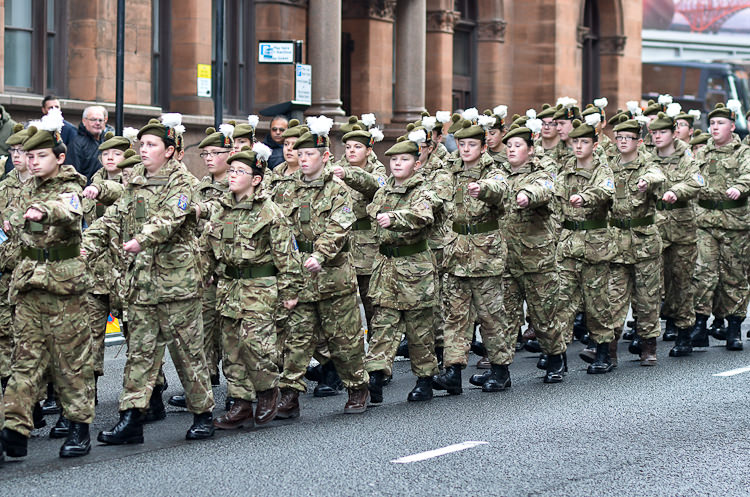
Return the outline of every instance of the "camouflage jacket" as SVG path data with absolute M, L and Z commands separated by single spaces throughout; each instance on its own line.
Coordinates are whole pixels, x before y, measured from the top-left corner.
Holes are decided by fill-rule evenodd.
M 84 198 L 82 202 L 84 215 L 84 221 L 86 226 L 90 226 L 95 220 L 103 215 L 106 207 L 115 203 L 122 194 L 123 190 L 121 179 L 119 173 L 114 179 L 108 179 L 106 169 L 100 168 L 92 177 L 91 184 L 99 188 L 99 194 L 95 200 Z
M 573 258 L 595 263 L 609 261 L 616 255 L 617 251 L 606 223 L 610 203 L 615 190 L 613 172 L 607 164 L 600 161 L 598 156 L 594 154 L 594 167 L 590 170 L 576 168 L 577 161 L 574 157 L 568 161 L 555 179 L 555 195 L 563 220 L 563 227 L 558 245 L 558 258 Z M 565 227 L 566 222 L 583 222 L 585 221 L 604 222 L 606 227 L 596 229 L 572 230 Z M 584 199 L 583 208 L 574 208 L 569 201 L 570 197 L 577 194 Z
M 619 155 L 619 151 L 616 146 L 614 142 L 604 133 L 599 133 L 599 139 L 597 149 L 601 151 L 605 155 L 607 159 L 609 164 L 612 165 L 612 161 L 616 159 Z
M 7 220 L 10 221 L 11 216 L 18 207 L 18 202 L 20 198 L 20 193 L 25 183 L 21 181 L 18 171 L 13 169 L 0 184 L 0 230 L 2 230 L 3 221 Z M 0 273 L 11 273 L 15 267 L 19 257 L 19 240 L 10 233 L 2 233 L 0 237 L 4 236 L 6 240 L 0 244 Z M 26 183 L 33 179 L 30 177 Z
M 62 165 L 56 177 L 45 180 L 34 178 L 22 186 L 16 206 L 10 217 L 11 236 L 17 238 L 21 251 L 21 255 L 14 270 L 10 296 L 13 304 L 18 293 L 41 290 L 60 295 L 82 294 L 89 288 L 89 279 L 84 260 L 80 256 L 80 245 L 82 233 L 82 216 L 81 193 L 87 180 L 70 165 Z M 71 251 L 79 251 L 76 256 L 55 261 L 40 261 L 22 256 L 24 249 L 54 249 L 59 250 L 64 248 Z M 33 207 L 44 213 L 41 222 L 33 222 L 23 218 L 26 211 Z
M 378 246 L 374 239 L 374 228 L 367 214 L 366 208 L 371 198 L 357 190 L 349 183 L 347 174 L 343 180 L 347 186 L 353 202 L 352 209 L 357 221 L 352 227 L 350 234 L 350 244 L 351 262 L 358 275 L 370 275 L 372 271 L 373 261 L 378 250 Z M 362 171 L 373 176 L 379 186 L 385 185 L 386 177 L 386 170 L 384 165 L 376 159 L 373 152 L 368 156 L 368 162 Z M 344 157 L 335 164 L 344 168 L 347 172 L 355 169 L 355 166 L 350 165 L 347 159 Z
M 287 174 L 288 166 L 285 161 L 277 166 L 272 170 L 266 169 L 261 188 L 267 196 L 273 199 L 276 204 L 284 210 L 286 206 L 292 206 L 290 194 L 295 188 L 296 177 L 294 173 Z M 286 209 L 284 214 L 289 215 Z
M 633 264 L 640 261 L 659 257 L 662 251 L 662 242 L 655 220 L 656 203 L 660 198 L 660 193 L 666 178 L 659 167 L 648 162 L 644 154 L 638 154 L 635 160 L 628 163 L 622 163 L 622 158 L 619 154 L 612 163 L 614 177 L 615 191 L 610 208 L 610 216 L 611 234 L 619 252 L 612 262 L 627 264 Z M 639 191 L 638 184 L 641 179 L 648 183 L 647 189 L 644 193 Z M 651 222 L 643 226 L 628 226 L 629 222 Z
M 294 233 L 300 248 L 302 263 L 312 256 L 321 264 L 322 270 L 316 274 L 303 269 L 305 285 L 299 296 L 300 302 L 314 302 L 351 293 L 356 290 L 356 274 L 349 260 L 348 243 L 350 230 L 356 219 L 352 209 L 351 197 L 345 183 L 334 176 L 330 168 L 326 168 L 318 179 L 306 182 L 300 171 L 296 171 L 294 187 L 283 200 L 282 209 L 292 221 L 294 225 Z
M 424 179 L 424 187 L 432 193 L 431 197 L 434 220 L 429 228 L 428 243 L 431 249 L 439 255 L 438 265 L 441 264 L 442 257 L 440 253 L 450 238 L 450 228 L 447 224 L 447 214 L 443 204 L 450 201 L 453 196 L 453 180 L 444 160 L 449 154 L 443 145 L 439 144 L 437 148 L 430 157 L 425 165 L 421 167 L 419 171 Z M 442 146 L 442 159 L 438 152 Z
M 303 285 L 300 256 L 292 230 L 292 225 L 278 206 L 267 196 L 252 196 L 237 203 L 233 193 L 226 193 L 219 201 L 221 209 L 214 212 L 201 238 L 202 268 L 203 277 L 207 279 L 214 274 L 218 275 L 217 288 L 217 308 L 221 315 L 234 319 L 248 318 L 259 315 L 272 315 L 279 301 L 294 300 Z M 233 276 L 232 271 L 256 268 L 260 266 L 273 266 L 278 271 L 276 275 L 250 278 Z
M 126 301 L 133 304 L 151 305 L 200 297 L 201 280 L 199 272 L 199 258 L 197 242 L 195 238 L 196 220 L 191 204 L 194 195 L 192 175 L 177 161 L 171 160 L 152 176 L 147 176 L 143 164 L 136 165 L 132 176 L 123 196 L 115 205 L 107 209 L 104 216 L 84 233 L 84 247 L 92 259 L 108 248 L 112 238 L 119 236 L 122 241 L 137 240 L 143 249 L 134 258 L 130 253 L 126 257 L 133 260 L 127 266 L 124 285 Z
M 427 240 L 433 220 L 431 194 L 426 188 L 425 179 L 418 173 L 396 187 L 394 177 L 389 178 L 385 185 L 377 191 L 372 201 L 366 208 L 375 227 L 376 241 L 386 250 L 390 248 L 411 245 Z M 433 307 L 436 303 L 437 275 L 434 258 L 430 250 L 427 249 L 418 253 L 401 257 L 387 257 L 378 251 L 375 256 L 368 296 L 372 298 L 375 305 L 403 310 L 413 310 Z M 378 227 L 376 220 L 377 214 L 388 212 L 391 219 L 391 226 L 386 229 Z
M 736 133 L 729 143 L 720 147 L 716 146 L 711 137 L 706 146 L 697 151 L 695 159 L 707 184 L 698 194 L 698 205 L 696 209 L 698 227 L 705 228 L 717 228 L 731 230 L 750 230 L 750 213 L 748 209 L 747 200 L 750 193 L 750 147 L 741 143 Z M 740 203 L 745 202 L 744 206 L 722 209 L 705 209 L 701 204 L 731 201 L 726 194 L 728 188 L 737 188 L 740 192 Z
M 653 164 L 659 167 L 666 178 L 660 190 L 660 196 L 671 190 L 677 197 L 677 202 L 671 205 L 661 202 L 657 202 L 656 220 L 663 242 L 677 244 L 694 244 L 697 240 L 697 230 L 694 201 L 691 201 L 706 184 L 704 177 L 700 174 L 698 166 L 688 145 L 679 140 L 675 142 L 675 152 L 668 157 L 661 157 L 656 153 L 648 155 L 648 160 Z
M 211 216 L 213 210 L 212 206 L 218 206 L 219 201 L 227 194 L 229 185 L 228 177 L 220 181 L 214 181 L 213 175 L 206 175 L 198 184 L 194 190 L 194 205 L 198 206 L 200 210 L 200 218 L 197 224 L 197 235 L 199 238 L 204 231 L 208 220 Z
M 492 158 L 499 166 L 506 162 L 507 162 L 507 154 L 505 148 L 500 152 L 494 152 L 488 149 L 487 152 Z
M 557 236 L 557 224 L 553 219 L 554 181 L 539 158 L 533 158 L 515 171 L 507 161 L 502 165 L 509 187 L 506 199 L 506 214 L 502 222 L 502 226 L 508 246 L 507 272 L 514 276 L 519 276 L 525 273 L 532 273 L 554 271 Z M 519 193 L 524 193 L 529 199 L 529 205 L 525 208 L 519 207 L 516 200 Z
M 467 169 L 459 157 L 449 162 L 449 172 L 451 176 L 452 192 L 450 201 L 443 203 L 447 213 L 447 224 L 450 231 L 444 250 L 444 268 L 446 272 L 461 277 L 477 277 L 500 276 L 504 273 L 507 247 L 499 227 L 504 211 L 503 203 L 509 186 L 503 173 L 488 154 L 483 154 L 476 165 Z M 465 226 L 488 225 L 496 224 L 499 228 L 477 233 L 466 233 Z M 479 197 L 475 199 L 468 194 L 467 185 L 476 181 L 481 187 Z M 462 230 L 465 234 L 458 233 Z

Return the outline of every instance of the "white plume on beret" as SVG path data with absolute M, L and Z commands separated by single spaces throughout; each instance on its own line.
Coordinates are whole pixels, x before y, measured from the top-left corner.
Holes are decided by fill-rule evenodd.
M 427 116 L 422 118 L 422 125 L 425 129 L 426 131 L 431 132 L 435 127 L 437 123 L 437 121 L 436 117 Z
M 451 113 L 448 111 L 437 111 L 435 117 L 437 121 L 443 124 L 447 123 L 447 122 L 451 121 Z
M 569 97 L 561 97 L 557 100 L 557 104 L 561 104 L 565 108 L 569 109 L 573 107 L 577 104 L 577 100 L 574 99 Z
M 48 111 L 48 113 L 42 117 L 38 129 L 39 129 L 51 132 L 61 132 L 64 122 L 62 114 L 59 108 L 53 108 Z
M 590 114 L 585 116 L 585 122 L 590 126 L 594 127 L 600 123 L 601 121 L 601 115 L 597 113 L 593 113 L 595 114 Z
M 417 144 L 425 143 L 426 139 L 426 134 L 424 130 L 421 129 L 410 132 L 408 135 L 408 139 L 413 142 Z
M 479 114 L 478 110 L 474 107 L 471 108 L 467 109 L 463 112 L 463 113 L 462 117 L 466 120 L 470 121 L 475 124 L 479 116 Z
M 508 111 L 508 109 L 506 105 L 497 105 L 493 110 L 493 114 L 503 119 L 507 117 Z
M 368 113 L 366 114 L 362 114 L 361 119 L 362 122 L 368 129 L 375 125 L 376 121 L 376 116 L 372 113 Z
M 638 115 L 641 110 L 640 105 L 638 101 L 628 101 L 626 104 L 628 110 L 633 116 Z
M 696 109 L 695 109 L 688 111 L 688 113 L 686 114 L 693 116 L 694 120 L 700 120 L 701 116 L 701 111 Z
M 637 114 L 639 115 L 634 116 L 634 119 L 640 123 L 641 125 L 648 124 L 650 120 L 649 119 L 648 117 L 641 114 Z
M 735 99 L 731 99 L 726 102 L 726 107 L 738 115 L 741 111 L 741 104 L 739 100 Z
M 233 136 L 234 130 L 234 126 L 230 124 L 221 124 L 219 127 L 219 132 L 223 135 L 228 138 L 232 138 Z
M 175 131 L 178 136 L 181 136 L 185 133 L 186 129 L 184 125 L 180 124 L 179 124 L 174 127 Z
M 253 144 L 252 150 L 256 153 L 256 158 L 266 161 L 271 155 L 272 151 L 268 146 L 261 142 L 257 142 Z
M 249 115 L 247 119 L 248 120 L 248 124 L 254 129 L 256 129 L 259 123 L 259 117 L 256 115 Z
M 608 101 L 606 97 L 602 97 L 594 100 L 593 105 L 598 108 L 602 110 L 608 106 Z
M 681 113 L 682 109 L 681 105 L 678 103 L 670 103 L 667 107 L 666 112 L 667 116 L 673 118 L 679 114 Z
M 531 119 L 535 119 L 537 116 L 537 114 L 535 110 L 533 109 L 528 109 L 525 114 L 527 118 Z
M 671 95 L 667 94 L 660 94 L 658 98 L 658 103 L 662 105 L 667 105 L 673 102 L 673 98 Z
M 528 120 L 527 121 L 525 125 L 525 126 L 535 134 L 539 133 L 541 131 L 542 127 L 542 121 L 536 118 L 532 118 Z
M 382 131 L 378 128 L 371 128 L 369 131 L 373 140 L 376 142 L 380 142 L 384 139 L 384 135 Z
M 333 125 L 333 120 L 323 115 L 316 117 L 311 116 L 306 119 L 306 122 L 311 133 L 318 136 L 328 136 L 329 133 Z
M 161 115 L 161 123 L 165 126 L 169 128 L 174 128 L 178 125 L 182 125 L 182 114 L 178 113 L 165 113 Z
M 121 135 L 132 143 L 133 142 L 137 139 L 138 132 L 139 130 L 135 128 L 131 127 L 127 127 L 123 129 L 123 134 Z
M 36 120 L 32 120 L 28 122 L 27 128 L 32 126 L 38 129 L 42 129 L 41 126 L 42 125 L 41 120 L 37 119 Z
M 496 121 L 496 117 L 494 116 L 488 116 L 483 114 L 478 116 L 478 118 L 477 123 L 486 130 L 490 128 L 494 125 Z

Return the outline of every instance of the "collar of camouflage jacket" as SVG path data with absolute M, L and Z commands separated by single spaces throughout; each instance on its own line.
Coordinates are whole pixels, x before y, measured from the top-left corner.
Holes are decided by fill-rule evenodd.
M 55 176 L 44 180 L 36 177 L 34 179 L 36 188 L 38 188 L 45 184 L 52 184 L 73 181 L 77 182 L 83 189 L 86 185 L 86 178 L 77 172 L 73 166 L 63 164 L 65 165 L 60 166 L 60 172 Z

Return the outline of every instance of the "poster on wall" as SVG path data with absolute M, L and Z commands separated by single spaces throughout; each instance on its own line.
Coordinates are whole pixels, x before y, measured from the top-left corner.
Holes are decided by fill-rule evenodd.
M 746 0 L 643 0 L 643 29 L 649 29 L 708 34 L 737 35 L 750 35 L 750 1 Z

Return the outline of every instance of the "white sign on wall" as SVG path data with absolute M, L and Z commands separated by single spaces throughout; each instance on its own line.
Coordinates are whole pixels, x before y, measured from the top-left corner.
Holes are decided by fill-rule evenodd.
M 303 64 L 295 64 L 295 94 L 294 103 L 307 105 L 311 105 L 312 95 L 312 72 L 311 65 Z
M 295 46 L 293 41 L 259 41 L 258 56 L 258 63 L 279 64 L 294 64 Z

